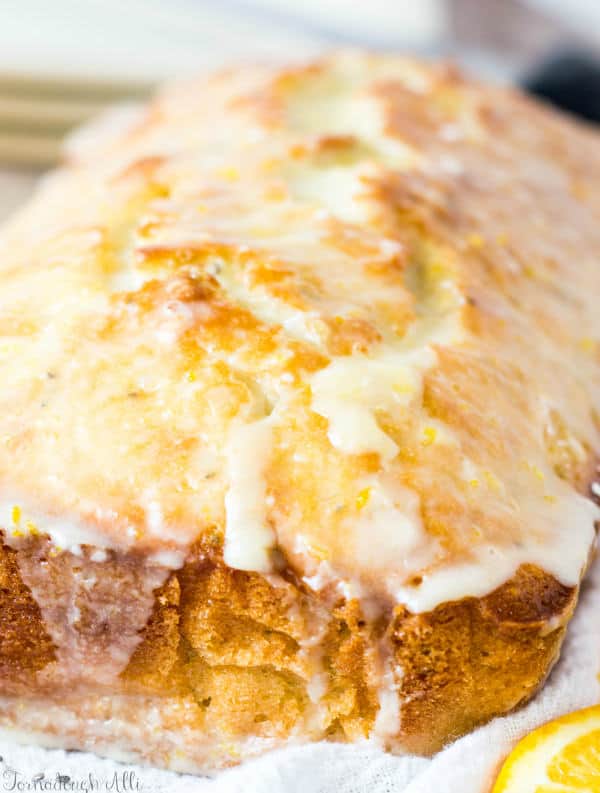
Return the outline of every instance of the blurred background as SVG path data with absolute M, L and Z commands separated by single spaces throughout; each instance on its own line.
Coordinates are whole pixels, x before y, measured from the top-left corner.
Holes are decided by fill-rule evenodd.
M 437 56 L 453 58 L 477 74 L 500 81 L 525 82 L 536 88 L 550 77 L 556 84 L 568 72 L 572 84 L 581 85 L 581 63 L 573 65 L 573 56 L 585 56 L 584 71 L 592 69 L 600 48 L 600 0 L 359 0 L 190 0 L 0 0 L 0 218 L 29 193 L 37 175 L 56 161 L 62 137 L 69 129 L 115 101 L 138 101 L 148 95 L 157 81 L 245 59 L 278 60 L 301 59 L 332 47 L 362 46 L 377 50 L 409 51 L 428 57 Z M 585 82 L 586 101 L 600 103 L 600 83 Z

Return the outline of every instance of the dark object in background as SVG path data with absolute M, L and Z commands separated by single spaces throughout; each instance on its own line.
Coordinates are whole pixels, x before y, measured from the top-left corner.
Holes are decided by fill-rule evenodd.
M 564 51 L 544 60 L 529 73 L 521 82 L 522 87 L 528 92 L 566 111 L 593 122 L 600 123 L 600 59 L 582 52 Z
M 448 55 L 476 73 L 488 74 L 493 79 L 500 77 L 507 82 L 517 82 L 526 91 L 566 111 L 596 123 L 600 122 L 600 32 L 592 24 L 586 28 L 569 24 L 567 14 L 555 15 L 526 0 L 446 0 L 449 37 Z

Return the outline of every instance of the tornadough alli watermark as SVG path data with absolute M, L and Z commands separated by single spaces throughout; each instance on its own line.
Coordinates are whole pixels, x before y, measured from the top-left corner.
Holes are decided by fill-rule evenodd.
M 103 777 L 90 773 L 77 776 L 58 773 L 51 774 L 37 773 L 30 776 L 4 765 L 0 774 L 0 790 L 18 793 L 140 793 L 143 789 L 143 784 L 135 771 L 127 770 L 116 772 L 111 776 Z

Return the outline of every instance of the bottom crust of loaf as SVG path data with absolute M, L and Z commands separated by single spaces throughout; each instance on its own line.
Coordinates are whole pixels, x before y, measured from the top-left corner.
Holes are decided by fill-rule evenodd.
M 153 603 L 141 626 L 127 625 L 128 613 L 139 620 L 141 612 L 121 607 L 131 601 L 132 581 L 149 574 L 139 558 L 85 549 L 80 556 L 53 550 L 48 540 L 36 538 L 0 550 L 0 727 L 18 741 L 75 749 L 182 771 L 209 772 L 287 744 L 318 740 L 345 741 L 376 740 L 391 751 L 429 754 L 478 725 L 527 701 L 539 688 L 557 658 L 567 622 L 574 609 L 578 593 L 534 567 L 522 566 L 512 580 L 487 596 L 443 604 L 428 614 L 412 614 L 402 607 L 362 609 L 358 600 L 346 600 L 333 589 L 316 594 L 295 580 L 291 573 L 273 577 L 229 569 L 206 547 L 197 547 L 180 570 L 170 573 L 151 593 Z M 128 659 L 115 637 L 138 631 Z M 57 619 L 67 619 L 69 630 L 57 630 Z M 114 658 L 112 677 L 105 658 Z M 58 611 L 52 598 L 64 600 Z M 36 587 L 36 570 L 43 578 Z

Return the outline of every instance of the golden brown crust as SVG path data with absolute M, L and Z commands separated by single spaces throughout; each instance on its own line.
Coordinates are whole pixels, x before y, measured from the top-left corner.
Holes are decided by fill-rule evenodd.
M 507 712 L 533 696 L 556 659 L 569 617 L 575 606 L 577 589 L 565 587 L 535 568 L 525 567 L 510 581 L 486 597 L 445 604 L 428 613 L 415 615 L 402 608 L 369 622 L 356 601 L 343 602 L 320 615 L 323 604 L 311 603 L 307 589 L 282 592 L 256 574 L 231 570 L 199 553 L 156 590 L 153 610 L 136 649 L 112 694 L 122 692 L 152 697 L 158 705 L 168 699 L 186 703 L 185 718 L 177 726 L 231 742 L 228 755 L 206 756 L 204 745 L 190 751 L 185 768 L 214 767 L 236 760 L 236 742 L 249 734 L 284 742 L 305 719 L 310 700 L 302 655 L 303 643 L 315 638 L 315 629 L 321 630 L 319 650 L 323 657 L 325 714 L 313 736 L 337 740 L 352 740 L 370 735 L 377 714 L 379 677 L 374 649 L 385 635 L 402 676 L 397 691 L 402 705 L 401 747 L 409 751 L 427 755 L 497 714 Z M 3 614 L 10 615 L 13 625 L 0 646 L 1 681 L 0 696 L 19 692 L 35 699 L 38 690 L 31 674 L 51 664 L 55 659 L 36 606 L 17 573 L 12 550 L 3 546 L 0 563 L 11 570 L 5 589 Z M 131 747 L 126 728 L 113 737 L 144 761 L 177 767 L 177 760 L 163 753 L 161 734 L 146 737 L 144 746 Z M 83 748 L 89 737 L 75 731 L 63 737 L 69 748 Z M 51 700 L 70 693 L 77 681 L 69 680 L 66 688 L 55 687 Z M 82 711 L 82 702 L 75 699 L 67 706 L 74 715 Z M 134 726 L 139 716 L 133 708 L 128 717 Z M 15 688 L 12 681 L 25 679 L 28 686 Z M 11 723 L 10 709 L 4 712 L 3 723 Z
M 506 713 L 531 698 L 540 686 L 557 658 L 567 623 L 575 606 L 578 590 L 565 587 L 537 569 L 524 567 L 520 569 L 515 577 L 486 597 L 442 605 L 426 615 L 398 614 L 391 627 L 396 657 L 404 671 L 399 694 L 404 699 L 402 729 L 405 744 L 410 751 L 428 754 L 500 713 Z
M 0 677 L 3 687 L 7 685 L 10 691 L 14 693 L 16 684 L 32 685 L 34 673 L 55 659 L 52 642 L 45 630 L 39 607 L 23 582 L 19 573 L 15 551 L 3 545 L 0 551 Z

